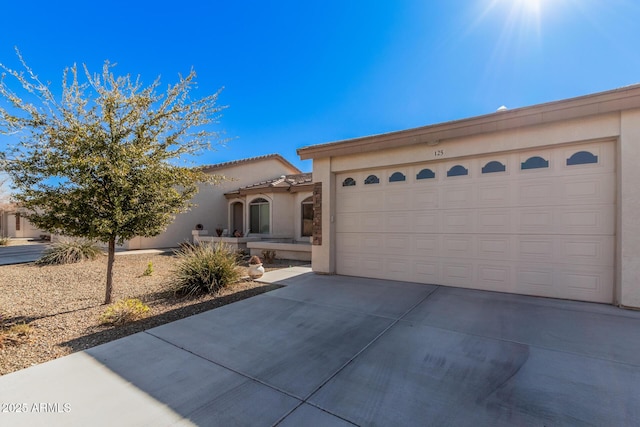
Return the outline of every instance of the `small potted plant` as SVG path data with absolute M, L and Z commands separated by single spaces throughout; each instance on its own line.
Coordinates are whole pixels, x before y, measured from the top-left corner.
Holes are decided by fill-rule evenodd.
M 253 279 L 261 278 L 265 271 L 261 261 L 259 257 L 254 255 L 250 258 L 249 263 L 248 275 Z

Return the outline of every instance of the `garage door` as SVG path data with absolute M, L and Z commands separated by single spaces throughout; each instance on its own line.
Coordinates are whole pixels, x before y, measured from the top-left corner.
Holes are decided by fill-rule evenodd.
M 607 303 L 613 302 L 615 227 L 615 147 L 614 142 L 603 142 L 419 164 L 340 173 L 336 180 L 336 264 L 338 274 L 435 284 Z

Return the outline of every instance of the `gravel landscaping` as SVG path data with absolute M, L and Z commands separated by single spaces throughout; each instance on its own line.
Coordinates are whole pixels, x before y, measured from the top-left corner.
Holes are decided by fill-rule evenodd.
M 117 256 L 114 267 L 114 301 L 127 298 L 138 298 L 150 307 L 147 318 L 122 326 L 100 326 L 100 316 L 107 307 L 103 306 L 106 276 L 106 256 L 94 261 L 68 265 L 39 267 L 32 264 L 0 266 L 0 312 L 13 323 L 25 323 L 31 326 L 31 334 L 20 343 L 0 342 L 0 376 L 15 371 L 160 325 L 275 289 L 276 285 L 266 285 L 245 279 L 215 294 L 192 298 L 177 298 L 167 289 L 167 283 L 177 259 L 171 254 L 138 254 Z M 266 271 L 302 263 L 276 260 L 275 264 L 265 264 Z M 149 276 L 142 275 L 150 262 L 153 266 L 153 274 Z

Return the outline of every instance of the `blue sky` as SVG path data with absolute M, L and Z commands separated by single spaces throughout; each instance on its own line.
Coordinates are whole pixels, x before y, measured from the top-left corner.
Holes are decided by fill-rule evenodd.
M 294 150 L 304 146 L 393 131 L 491 113 L 502 105 L 515 108 L 617 88 L 640 82 L 640 2 L 633 0 L 500 0 L 281 1 L 277 2 L 197 0 L 188 2 L 130 1 L 90 2 L 73 0 L 61 2 L 35 0 L 27 2 L 1 1 L 0 62 L 16 68 L 15 45 L 42 79 L 59 86 L 63 67 L 84 63 L 97 72 L 105 59 L 118 63 L 115 73 L 139 75 L 147 84 L 160 74 L 163 84 L 174 83 L 179 72 L 185 74 L 193 67 L 198 74 L 198 95 L 205 96 L 224 86 L 219 102 L 227 106 L 218 129 L 233 139 L 227 145 L 196 159 L 201 165 L 278 152 L 304 171 L 311 171 L 311 161 L 300 161 Z M 8 140 L 0 135 L 0 150 Z

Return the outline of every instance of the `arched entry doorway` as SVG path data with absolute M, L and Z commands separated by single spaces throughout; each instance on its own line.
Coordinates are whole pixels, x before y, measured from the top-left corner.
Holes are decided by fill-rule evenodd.
M 232 233 L 236 231 L 236 230 L 244 234 L 244 206 L 242 202 L 235 202 L 231 204 L 231 227 L 230 232 Z

